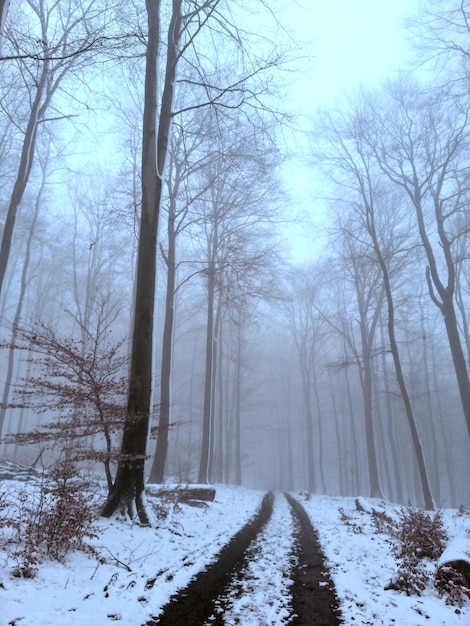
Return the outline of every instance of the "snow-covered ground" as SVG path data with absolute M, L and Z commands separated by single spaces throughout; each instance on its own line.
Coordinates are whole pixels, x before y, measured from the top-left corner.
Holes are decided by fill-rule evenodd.
M 90 626 L 115 621 L 126 626 L 141 626 L 160 609 L 177 589 L 184 587 L 195 573 L 204 567 L 258 509 L 263 493 L 259 491 L 217 485 L 216 500 L 202 509 L 186 505 L 170 508 L 169 515 L 154 528 L 144 528 L 111 520 L 100 519 L 96 522 L 98 537 L 90 541 L 102 558 L 102 562 L 82 552 L 69 553 L 64 563 L 45 561 L 33 579 L 12 577 L 15 562 L 0 537 L 0 626 Z M 389 535 L 378 533 L 370 515 L 357 510 L 353 498 L 314 496 L 307 500 L 298 496 L 316 527 L 336 585 L 345 625 L 446 626 L 468 626 L 470 622 L 470 600 L 462 607 L 448 606 L 431 584 L 421 597 L 409 597 L 397 591 L 384 590 L 397 569 Z M 288 624 L 290 615 L 289 602 L 290 573 L 293 567 L 292 518 L 285 498 L 280 493 L 275 500 L 273 516 L 250 551 L 253 556 L 243 581 L 229 592 L 225 623 L 247 626 L 269 626 Z M 444 520 L 450 539 L 470 527 L 470 514 L 445 509 Z M 25 487 L 24 483 L 5 481 L 0 487 L 10 498 Z M 391 515 L 396 514 L 397 507 L 366 501 L 385 510 Z
M 470 599 L 462 608 L 446 605 L 445 598 L 441 598 L 431 583 L 421 596 L 408 596 L 403 592 L 384 589 L 397 572 L 397 563 L 392 551 L 392 540 L 388 534 L 379 534 L 370 515 L 356 510 L 354 498 L 315 496 L 303 503 L 313 524 L 317 528 L 324 553 L 328 561 L 341 605 L 342 614 L 346 625 L 360 624 L 378 626 L 465 626 L 470 626 Z M 443 520 L 450 540 L 470 527 L 470 514 L 447 509 L 443 511 Z M 366 501 L 378 510 L 383 510 L 391 517 L 397 514 L 399 508 L 376 501 Z M 340 510 L 349 518 L 345 524 L 342 520 Z M 429 567 L 435 569 L 436 565 L 430 563 Z

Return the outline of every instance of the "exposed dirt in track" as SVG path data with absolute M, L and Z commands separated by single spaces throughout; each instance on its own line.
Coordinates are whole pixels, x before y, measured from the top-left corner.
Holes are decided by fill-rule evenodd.
M 243 568 L 246 549 L 264 526 L 271 516 L 274 497 L 272 493 L 267 493 L 264 498 L 259 511 L 255 518 L 242 528 L 220 552 L 216 560 L 191 580 L 187 587 L 171 599 L 163 609 L 163 613 L 155 619 L 147 622 L 146 626 L 162 625 L 167 626 L 203 626 L 215 609 L 215 603 L 219 596 L 223 594 L 228 584 Z
M 301 504 L 296 499 L 285 493 L 286 498 L 292 508 L 297 529 L 296 536 L 298 562 L 293 572 L 292 603 L 295 615 L 289 624 L 297 626 L 319 625 L 324 626 L 337 626 L 342 623 L 340 617 L 335 589 L 327 569 L 316 531 L 312 527 L 310 520 Z
M 223 599 L 231 582 L 242 576 L 247 563 L 250 545 L 257 537 L 271 517 L 273 508 L 274 494 L 268 493 L 264 497 L 258 513 L 246 526 L 242 528 L 220 552 L 215 561 L 193 578 L 186 587 L 173 597 L 163 608 L 162 613 L 146 622 L 145 626 L 203 626 L 209 623 L 213 626 L 223 626 Z M 303 507 L 297 500 L 286 494 L 294 518 L 295 536 L 296 564 L 291 575 L 293 582 L 291 590 L 293 615 L 288 623 L 297 626 L 338 626 L 342 623 L 338 611 L 338 605 L 333 584 L 325 567 L 324 560 L 317 536 Z

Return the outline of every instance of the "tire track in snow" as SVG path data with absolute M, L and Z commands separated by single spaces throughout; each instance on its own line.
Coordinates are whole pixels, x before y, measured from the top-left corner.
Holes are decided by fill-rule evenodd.
M 274 497 L 273 493 L 268 493 L 264 497 L 258 514 L 234 536 L 231 540 L 220 552 L 216 561 L 208 566 L 191 580 L 187 587 L 171 598 L 163 608 L 161 614 L 151 618 L 144 626 L 184 626 L 203 626 L 214 612 L 217 599 L 224 594 L 225 590 L 234 576 L 243 568 L 247 549 L 268 521 L 272 513 Z M 214 621 L 210 624 L 225 623 L 218 621 Z
M 252 626 L 279 626 L 289 624 L 292 615 L 291 596 L 290 590 L 293 583 L 291 573 L 296 561 L 294 554 L 294 525 L 290 507 L 283 496 L 277 496 L 274 501 L 273 514 L 266 525 L 249 547 L 245 555 L 245 563 L 235 579 L 229 585 L 226 593 L 217 600 L 215 614 L 204 624 L 211 626 L 215 624 Z
M 259 512 L 220 552 L 216 560 L 192 579 L 187 587 L 171 598 L 158 616 L 153 616 L 144 626 L 237 626 L 314 626 L 340 626 L 341 621 L 335 589 L 327 568 L 317 535 L 303 506 L 289 494 L 274 499 L 273 493 L 267 493 L 263 499 Z
M 298 559 L 292 575 L 293 579 L 292 592 L 295 616 L 290 623 L 294 626 L 310 626 L 314 624 L 321 626 L 338 626 L 342 623 L 339 610 L 339 605 L 333 582 L 326 567 L 325 560 L 317 535 L 305 510 L 301 504 L 289 494 L 285 494 L 287 500 L 292 508 L 296 522 L 297 555 Z

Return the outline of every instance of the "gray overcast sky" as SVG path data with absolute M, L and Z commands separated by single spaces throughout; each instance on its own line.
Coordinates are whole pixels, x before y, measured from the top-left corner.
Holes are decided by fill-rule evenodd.
M 344 93 L 362 85 L 378 84 L 398 71 L 410 57 L 411 50 L 402 22 L 411 14 L 420 0 L 292 0 L 286 6 L 281 19 L 303 42 L 310 42 L 305 53 L 309 59 L 300 63 L 302 72 L 290 85 L 289 95 L 292 111 L 308 115 L 314 114 L 317 109 L 339 104 Z M 285 166 L 285 183 L 294 198 L 293 215 L 299 210 L 306 213 L 317 223 L 324 221 L 326 202 L 313 199 L 318 192 L 318 184 L 313 174 L 312 166 L 301 160 L 295 159 Z M 311 256 L 312 251 L 319 249 L 314 243 L 317 234 L 316 228 L 300 224 L 296 226 L 291 224 L 286 229 L 286 236 L 290 240 L 292 259 L 302 260 Z M 300 133 L 295 141 L 298 147 L 307 142 L 307 138 Z
M 342 92 L 359 84 L 383 80 L 404 63 L 409 53 L 409 47 L 405 40 L 405 33 L 401 26 L 402 22 L 417 6 L 418 0 L 311 0 L 294 0 L 286 4 L 283 20 L 296 32 L 301 40 L 311 42 L 307 53 L 311 59 L 305 65 L 305 80 L 295 82 L 294 93 L 298 98 L 302 111 L 333 103 Z

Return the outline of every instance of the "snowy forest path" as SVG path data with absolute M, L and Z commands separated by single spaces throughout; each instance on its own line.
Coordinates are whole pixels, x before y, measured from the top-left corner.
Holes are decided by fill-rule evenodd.
M 298 626 L 305 626 L 316 624 L 323 626 L 336 626 L 342 623 L 339 614 L 338 601 L 333 582 L 329 574 L 317 535 L 303 506 L 294 498 L 288 494 L 284 494 L 293 511 L 296 528 L 297 563 L 293 570 L 292 603 L 295 616 L 290 624 Z
M 259 541 L 264 528 L 272 516 L 275 499 L 274 494 L 270 492 L 264 495 L 258 514 L 242 528 L 217 555 L 216 560 L 194 577 L 186 587 L 173 596 L 163 608 L 162 613 L 146 622 L 145 626 L 206 626 L 224 626 L 224 606 L 229 602 L 230 588 L 240 583 L 244 577 L 249 563 L 256 555 L 255 542 Z M 324 626 L 339 626 L 341 622 L 335 590 L 327 570 L 317 536 L 303 507 L 295 498 L 285 494 L 293 519 L 293 567 L 290 576 L 292 583 L 290 587 L 290 605 L 293 615 L 285 622 L 296 626 L 310 626 L 315 623 Z

